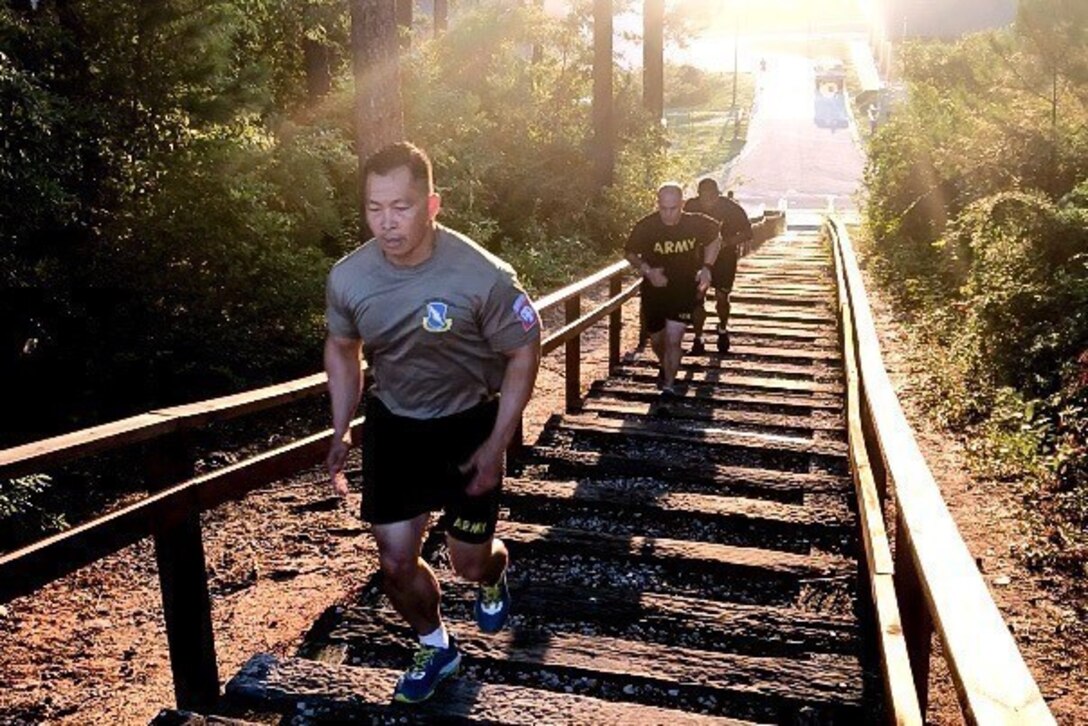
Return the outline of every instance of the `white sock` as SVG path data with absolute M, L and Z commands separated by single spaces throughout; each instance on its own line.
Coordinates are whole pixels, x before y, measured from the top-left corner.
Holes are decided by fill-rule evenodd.
M 441 648 L 449 648 L 449 635 L 444 623 L 432 632 L 424 635 L 419 636 L 420 643 L 427 646 Z

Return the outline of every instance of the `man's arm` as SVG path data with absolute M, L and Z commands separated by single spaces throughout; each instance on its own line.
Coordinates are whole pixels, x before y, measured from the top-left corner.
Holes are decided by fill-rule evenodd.
M 343 497 L 348 493 L 347 481 L 343 471 L 351 444 L 350 421 L 359 404 L 362 390 L 361 359 L 362 343 L 360 339 L 334 336 L 330 334 L 325 341 L 324 362 L 328 380 L 334 432 L 326 462 L 335 493 Z
M 630 264 L 645 278 L 655 287 L 661 287 L 667 284 L 667 278 L 664 273 L 663 268 L 655 268 L 646 263 L 638 253 L 632 251 L 626 253 L 625 257 Z
M 712 242 L 704 246 L 703 255 L 703 265 L 697 273 L 696 278 L 699 294 L 705 293 L 711 283 L 712 278 L 711 271 L 717 258 L 721 248 L 722 242 L 721 236 L 717 235 Z
M 466 491 L 470 495 L 475 496 L 483 494 L 499 485 L 501 477 L 503 456 L 521 421 L 522 413 L 532 394 L 540 361 L 541 340 L 537 338 L 532 342 L 506 352 L 507 363 L 500 390 L 501 394 L 496 421 L 489 437 L 460 469 L 465 472 L 475 471 Z

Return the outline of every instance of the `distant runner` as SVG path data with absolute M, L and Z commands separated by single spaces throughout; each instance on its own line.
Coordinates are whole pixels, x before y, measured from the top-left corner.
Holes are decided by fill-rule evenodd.
M 712 284 L 715 290 L 715 306 L 719 317 L 717 347 L 718 352 L 723 354 L 728 352 L 730 344 L 727 325 L 731 307 L 729 299 L 736 275 L 740 245 L 752 239 L 752 228 L 746 211 L 730 197 L 721 197 L 716 180 L 704 177 L 698 184 L 698 196 L 688 199 L 684 205 L 684 212 L 698 212 L 712 217 L 720 223 L 721 250 L 712 269 Z M 700 355 L 706 353 L 702 334 L 707 314 L 704 302 L 704 296 L 700 296 L 693 315 L 694 340 L 691 350 L 692 354 Z
M 719 223 L 706 215 L 684 212 L 682 188 L 674 182 L 660 186 L 657 195 L 657 211 L 644 217 L 636 223 L 625 245 L 626 259 L 643 274 L 641 291 L 646 330 L 650 335 L 651 345 L 661 364 L 661 399 L 667 399 L 676 395 L 673 386 L 681 358 L 681 340 L 697 299 L 704 294 L 711 282 L 711 270 L 720 249 Z

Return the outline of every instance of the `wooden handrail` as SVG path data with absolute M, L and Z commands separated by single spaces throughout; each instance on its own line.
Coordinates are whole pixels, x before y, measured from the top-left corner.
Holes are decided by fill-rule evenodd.
M 883 509 L 870 462 L 861 415 L 861 387 L 857 361 L 853 316 L 844 276 L 840 249 L 835 245 L 832 251 L 835 267 L 841 342 L 846 380 L 848 445 L 866 567 L 884 684 L 886 721 L 901 726 L 912 726 L 924 723 L 913 676 L 894 585 L 894 565 L 883 517 Z
M 857 261 L 845 225 L 830 219 L 828 227 L 841 259 L 856 340 L 862 397 L 873 417 L 874 438 L 867 443 L 879 452 L 896 493 L 897 522 L 896 577 L 916 578 L 924 603 L 905 602 L 900 590 L 900 604 L 905 608 L 914 603 L 924 609 L 940 634 L 944 653 L 965 717 L 969 723 L 1050 725 L 1056 723 L 1022 657 L 963 540 L 919 448 L 882 362 L 878 339 Z M 923 619 L 922 632 L 911 632 L 911 619 L 903 618 L 908 643 L 927 644 L 932 633 L 926 632 Z M 919 658 L 929 661 L 928 647 L 917 647 L 912 663 L 917 681 L 919 672 L 928 673 L 928 663 L 918 663 Z M 918 699 L 924 712 L 927 697 L 924 680 L 919 685 Z
M 242 498 L 252 490 L 320 462 L 327 451 L 331 429 L 206 475 L 189 479 L 186 473 L 192 469 L 184 446 L 174 446 L 180 433 L 325 392 L 327 376 L 321 373 L 252 391 L 163 409 L 0 451 L 0 476 L 13 477 L 137 443 L 153 441 L 157 447 L 148 460 L 159 476 L 155 484 L 167 487 L 137 503 L 0 557 L 0 603 L 32 592 L 43 585 L 148 536 L 154 536 L 177 707 L 202 711 L 211 708 L 218 697 L 219 685 L 199 514 L 228 500 Z M 622 277 L 630 266 L 623 260 L 541 299 L 539 311 L 564 302 L 567 312 L 565 325 L 543 343 L 548 351 L 565 344 L 568 350 L 566 368 L 568 410 L 580 405 L 579 335 L 607 315 L 609 319 L 609 364 L 618 364 L 622 304 L 639 291 L 637 283 L 620 292 Z M 580 296 L 595 285 L 608 282 L 610 299 L 587 315 L 580 315 Z
M 599 284 L 626 271 L 631 265 L 625 260 L 620 260 L 585 278 L 552 293 L 548 294 L 536 301 L 537 307 L 540 312 L 581 294 Z
M 0 451 L 0 477 L 13 478 L 78 459 L 150 440 L 185 429 L 195 429 L 216 421 L 223 421 L 324 392 L 327 378 L 323 372 L 302 378 L 254 390 L 199 402 L 161 409 Z
M 275 407 L 288 402 L 325 393 L 327 378 L 323 372 L 254 390 L 193 403 L 158 409 L 123 419 L 6 449 L 0 450 L 0 478 L 14 478 L 89 456 L 152 440 L 179 431 L 197 429 L 213 422 L 223 421 Z M 630 266 L 625 260 L 621 260 L 583 279 L 545 296 L 536 303 L 540 312 L 579 296 L 587 290 L 624 272 Z
M 546 337 L 542 343 L 542 354 L 550 353 L 561 345 L 577 337 L 587 329 L 620 307 L 624 303 L 636 295 L 639 291 L 640 281 L 635 281 L 620 293 L 615 295 L 588 314 L 582 315 Z

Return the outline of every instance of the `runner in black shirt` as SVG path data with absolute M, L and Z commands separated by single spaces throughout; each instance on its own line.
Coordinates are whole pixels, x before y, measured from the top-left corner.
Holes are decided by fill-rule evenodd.
M 670 183 L 660 186 L 657 196 L 658 210 L 636 223 L 625 246 L 627 260 L 644 275 L 641 292 L 647 331 L 650 335 L 652 347 L 661 364 L 662 398 L 675 395 L 673 388 L 681 357 L 681 339 L 698 297 L 704 294 L 711 281 L 711 270 L 720 247 L 719 224 L 705 215 L 682 212 L 683 189 L 677 184 Z
M 729 298 L 735 278 L 738 261 L 738 250 L 740 245 L 752 239 L 752 229 L 746 211 L 730 197 L 720 196 L 718 184 L 711 178 L 704 178 L 698 184 L 698 196 L 687 200 L 684 205 L 684 211 L 706 214 L 720 222 L 721 250 L 712 269 L 712 284 L 715 290 L 715 305 L 719 318 L 717 347 L 720 354 L 729 350 L 727 324 L 731 308 Z M 695 336 L 691 352 L 696 355 L 706 353 L 702 333 L 707 314 L 703 299 L 701 296 L 695 308 L 692 322 Z

